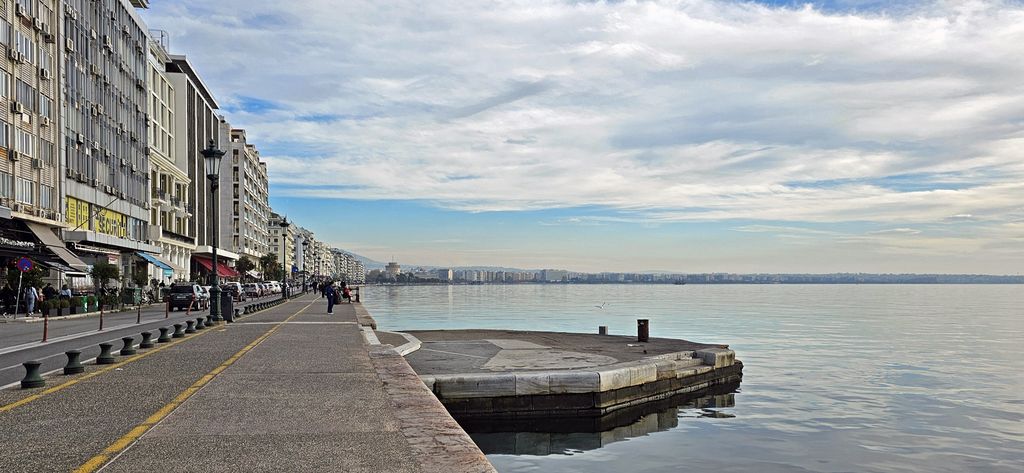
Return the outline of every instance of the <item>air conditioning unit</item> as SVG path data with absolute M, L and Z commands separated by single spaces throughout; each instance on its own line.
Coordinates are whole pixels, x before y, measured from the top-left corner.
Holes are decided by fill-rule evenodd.
M 124 199 L 126 196 L 124 192 L 122 191 L 118 191 L 118 194 L 117 194 L 119 198 Z
M 72 38 L 66 38 L 65 45 L 66 50 L 69 52 L 73 53 L 75 50 L 75 44 Z
M 94 115 L 103 114 L 104 112 L 104 106 L 101 104 L 96 104 L 94 108 Z
M 32 21 L 33 25 L 33 28 L 37 30 L 37 31 L 41 31 L 43 28 L 43 23 L 41 19 L 39 18 L 34 18 Z
M 90 70 L 92 75 L 98 76 L 101 75 L 101 70 L 99 66 L 95 64 L 92 64 Z
M 26 18 L 28 17 L 28 13 L 27 12 L 22 4 L 16 4 L 15 12 L 17 16 Z
M 104 48 L 108 49 L 112 49 L 112 43 L 111 39 L 108 35 L 104 35 L 103 42 L 103 44 Z
M 12 102 L 11 105 L 11 111 L 16 114 L 24 114 L 25 112 L 24 107 L 21 103 L 17 102 Z
M 40 72 L 40 77 L 45 80 L 50 80 L 52 77 L 52 73 L 47 69 L 41 69 Z
M 10 161 L 15 162 L 19 161 L 21 157 L 19 152 L 12 150 L 11 150 L 8 155 Z
M 78 144 L 84 144 L 85 140 L 85 138 L 83 134 L 82 133 L 78 133 L 76 137 L 76 140 Z
M 91 178 L 91 186 L 94 187 L 98 187 L 100 184 L 98 179 L 93 178 L 92 180 Z
M 51 44 L 55 43 L 56 39 L 55 35 L 54 35 L 50 33 L 44 33 L 43 35 L 43 39 L 45 43 L 47 43 Z
M 23 53 L 19 52 L 18 55 L 16 62 L 21 63 L 25 63 L 26 61 L 26 57 Z
M 48 127 L 50 124 L 50 119 L 51 118 L 43 116 L 45 117 L 40 117 L 40 126 L 44 127 Z
M 8 48 L 8 55 L 9 59 L 16 61 L 17 61 L 19 56 L 19 52 L 16 49 L 12 48 Z
M 75 174 L 75 173 L 72 169 L 68 168 L 66 168 L 66 177 L 71 178 L 73 178 Z
M 128 35 L 130 34 L 130 30 L 128 25 L 127 24 L 123 24 L 122 26 L 122 30 L 123 34 Z
M 104 185 L 104 192 L 108 194 L 113 194 L 114 192 L 111 186 L 107 185 Z
M 42 169 L 43 165 L 42 160 L 38 158 L 33 158 L 31 162 L 31 165 L 33 169 Z
M 76 172 L 76 180 L 83 183 L 87 181 L 88 180 L 86 176 L 82 173 L 80 172 Z
M 11 208 L 15 212 L 24 212 L 25 210 L 25 205 L 20 203 L 14 203 Z

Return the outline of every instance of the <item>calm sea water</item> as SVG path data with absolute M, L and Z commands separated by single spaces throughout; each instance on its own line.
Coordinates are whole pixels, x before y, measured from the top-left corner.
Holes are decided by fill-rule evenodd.
M 500 472 L 664 472 L 687 471 L 748 472 L 1024 472 L 1024 286 L 962 285 L 685 285 L 518 285 L 510 286 L 446 286 L 366 287 L 362 299 L 383 330 L 461 328 L 490 328 L 596 332 L 598 325 L 607 325 L 613 334 L 635 334 L 637 318 L 650 318 L 652 336 L 729 344 L 745 364 L 743 382 L 732 407 L 716 407 L 712 416 L 698 407 L 683 407 L 669 412 L 674 418 L 649 432 L 595 449 L 555 451 L 547 455 L 487 455 Z

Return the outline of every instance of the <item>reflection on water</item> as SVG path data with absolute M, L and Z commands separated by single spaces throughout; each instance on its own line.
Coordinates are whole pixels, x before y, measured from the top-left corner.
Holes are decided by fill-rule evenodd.
M 667 399 L 620 410 L 598 418 L 569 417 L 565 418 L 521 419 L 457 419 L 485 454 L 528 455 L 548 455 L 555 454 L 570 455 L 601 448 L 613 443 L 644 436 L 677 427 L 680 418 L 699 417 L 730 418 L 736 416 L 720 409 L 735 407 L 734 392 L 738 389 L 739 383 L 730 383 L 707 390 L 680 395 Z
M 612 334 L 635 334 L 637 318 L 651 319 L 651 335 L 730 345 L 744 363 L 743 390 L 735 394 L 736 407 L 720 410 L 736 418 L 697 417 L 703 412 L 686 409 L 676 427 L 572 455 L 488 455 L 500 472 L 601 473 L 696 471 L 733 472 L 1023 472 L 1024 463 L 1024 285 L 593 285 L 517 285 L 501 286 L 367 287 L 362 301 L 384 330 L 463 328 L 520 329 L 595 333 L 598 325 L 608 325 Z M 593 307 L 607 301 L 603 309 Z

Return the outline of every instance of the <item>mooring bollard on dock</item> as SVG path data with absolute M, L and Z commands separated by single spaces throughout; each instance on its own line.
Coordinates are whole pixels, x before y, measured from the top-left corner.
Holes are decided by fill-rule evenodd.
M 21 381 L 21 388 L 24 389 L 41 387 L 45 385 L 45 380 L 40 376 L 39 369 L 41 365 L 41 362 L 33 360 L 24 362 L 23 365 L 26 371 L 25 377 Z
M 637 337 L 639 342 L 648 342 L 649 338 L 649 319 L 637 319 L 638 327 L 638 333 Z
M 206 317 L 205 324 L 208 328 L 209 327 L 216 325 L 216 322 L 211 314 Z
M 155 346 L 154 342 L 152 340 L 152 333 L 148 331 L 143 331 L 145 332 L 141 332 L 142 339 L 139 346 L 140 349 L 146 349 L 151 348 Z
M 122 337 L 123 347 L 120 351 L 119 355 L 124 356 L 133 355 L 137 353 L 133 346 L 134 338 L 132 337 Z
M 103 343 L 99 344 L 101 352 L 96 359 L 96 364 L 112 364 L 116 362 L 116 360 L 111 352 L 113 344 L 109 343 Z
M 79 350 L 69 350 L 65 352 L 67 359 L 67 363 L 62 372 L 66 375 L 77 374 L 84 372 L 86 368 L 79 361 L 81 353 Z
M 598 334 L 601 335 L 607 335 L 608 333 L 608 327 L 606 326 L 599 326 Z
M 187 327 L 184 332 L 185 334 L 189 334 L 196 333 L 195 325 L 195 321 L 191 320 L 186 320 Z
M 199 317 L 195 319 L 195 328 L 198 332 L 198 330 L 202 330 L 206 328 L 204 324 L 204 319 L 203 317 Z
M 157 343 L 166 343 L 171 341 L 171 337 L 169 336 L 170 328 L 168 327 L 159 327 L 160 334 L 156 342 Z

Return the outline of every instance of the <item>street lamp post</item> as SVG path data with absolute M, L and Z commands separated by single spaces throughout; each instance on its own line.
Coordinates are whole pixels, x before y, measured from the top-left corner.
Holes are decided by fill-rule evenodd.
M 287 260 L 287 229 L 290 225 L 285 216 L 278 225 L 282 228 L 282 240 L 284 243 L 281 253 L 282 285 L 282 293 L 283 299 L 287 300 L 289 297 L 289 285 L 287 282 L 287 277 L 289 272 L 289 268 L 285 268 Z
M 220 322 L 221 318 L 221 292 L 219 280 L 217 251 L 219 236 L 219 219 L 217 201 L 217 194 L 219 186 L 219 172 L 221 161 L 226 152 L 216 148 L 214 140 L 210 139 L 206 149 L 202 150 L 205 161 L 207 176 L 210 182 L 212 202 L 212 254 L 213 258 L 212 267 L 213 278 L 210 291 L 211 295 L 210 307 L 212 320 Z
M 303 293 L 307 292 L 307 280 L 306 265 L 307 249 L 309 245 L 309 241 L 304 238 L 302 244 L 303 251 L 302 266 L 301 270 L 303 277 Z

